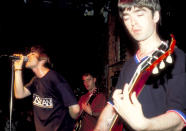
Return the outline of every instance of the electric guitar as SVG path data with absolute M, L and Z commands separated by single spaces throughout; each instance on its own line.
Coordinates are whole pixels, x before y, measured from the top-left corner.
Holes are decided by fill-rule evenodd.
M 73 131 L 79 131 L 81 128 L 82 124 L 82 120 L 84 117 L 86 113 L 83 109 L 82 112 L 81 112 L 79 117 L 76 121 L 75 127 L 74 127 Z M 101 90 L 96 89 L 91 96 L 87 101 L 87 105 L 89 103 L 90 105 L 96 96 L 100 91 Z
M 129 84 L 129 95 L 130 97 L 133 92 L 136 92 L 136 96 L 138 97 L 144 87 L 144 85 L 147 80 L 151 74 L 156 74 L 159 72 L 158 68 L 158 66 L 160 70 L 163 70 L 165 66 L 165 62 L 170 64 L 172 63 L 172 59 L 170 55 L 173 53 L 176 41 L 173 35 L 171 33 L 171 41 L 170 45 L 166 44 L 167 43 L 162 43 L 157 50 L 153 52 L 152 56 L 150 56 L 143 61 L 143 62 L 139 64 Z M 113 117 L 109 131 L 112 131 L 113 128 L 115 123 L 118 122 L 118 114 L 115 114 Z

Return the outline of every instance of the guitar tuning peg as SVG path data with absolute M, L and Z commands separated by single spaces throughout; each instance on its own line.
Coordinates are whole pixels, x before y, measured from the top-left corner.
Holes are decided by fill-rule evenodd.
M 171 64 L 172 62 L 173 61 L 171 56 L 169 56 L 171 55 L 167 56 L 166 61 L 167 63 Z
M 159 67 L 161 69 L 162 69 L 166 66 L 165 65 L 164 61 L 161 61 Z
M 156 67 L 154 67 L 154 69 L 152 71 L 153 74 L 158 74 L 159 72 L 158 68 Z

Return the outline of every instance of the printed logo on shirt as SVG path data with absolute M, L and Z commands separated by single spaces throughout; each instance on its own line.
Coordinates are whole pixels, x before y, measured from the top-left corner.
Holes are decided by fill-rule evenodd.
M 41 98 L 39 95 L 33 94 L 33 105 L 44 108 L 53 108 L 53 103 L 52 98 Z

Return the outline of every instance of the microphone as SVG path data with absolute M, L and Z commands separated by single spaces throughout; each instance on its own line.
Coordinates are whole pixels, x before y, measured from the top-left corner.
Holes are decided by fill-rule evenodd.
M 11 58 L 13 60 L 19 60 L 20 58 L 20 56 L 16 56 L 10 55 L 9 58 Z M 28 61 L 28 57 L 27 56 L 23 56 L 23 61 L 26 62 Z

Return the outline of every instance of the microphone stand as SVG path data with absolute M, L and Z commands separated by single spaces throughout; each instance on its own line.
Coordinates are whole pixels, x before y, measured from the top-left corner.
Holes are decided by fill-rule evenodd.
M 9 112 L 9 130 L 12 131 L 12 126 L 13 128 L 12 123 L 12 117 L 13 107 L 13 103 L 14 93 L 13 95 L 14 91 L 14 85 L 15 75 L 14 64 L 15 60 L 19 59 L 19 57 L 14 57 L 16 56 L 12 57 L 8 56 L 13 59 L 12 60 L 11 63 L 12 61 L 11 79 L 11 83 L 10 98 L 10 102 L 9 109 L 10 107 Z M 0 58 L 6 56 L 6 57 L 9 55 L 0 55 Z M 23 58 L 26 60 L 24 61 L 27 61 L 27 57 Z
M 13 93 L 14 89 L 13 91 L 14 87 L 14 80 L 15 76 L 14 71 L 14 61 L 17 59 L 12 59 L 12 63 L 11 76 L 11 83 L 10 98 L 10 102 L 9 109 L 10 107 L 9 112 L 9 130 L 12 131 L 12 119 L 13 105 L 13 96 L 14 98 Z M 5 56 L 9 56 L 7 55 L 0 55 L 0 58 Z
M 13 96 L 14 82 L 15 75 L 14 72 L 14 60 L 12 60 L 12 69 L 11 82 L 11 86 L 10 99 L 10 131 L 12 130 L 12 119 L 13 105 Z
M 12 118 L 13 104 L 13 90 L 14 86 L 13 88 L 14 84 L 14 62 L 13 64 L 14 60 L 12 60 L 12 66 L 11 79 L 11 87 L 10 98 L 10 102 L 9 109 L 10 107 L 9 112 L 9 130 L 11 131 L 12 129 Z M 0 59 L 1 58 L 5 56 L 9 56 L 7 55 L 0 55 Z

